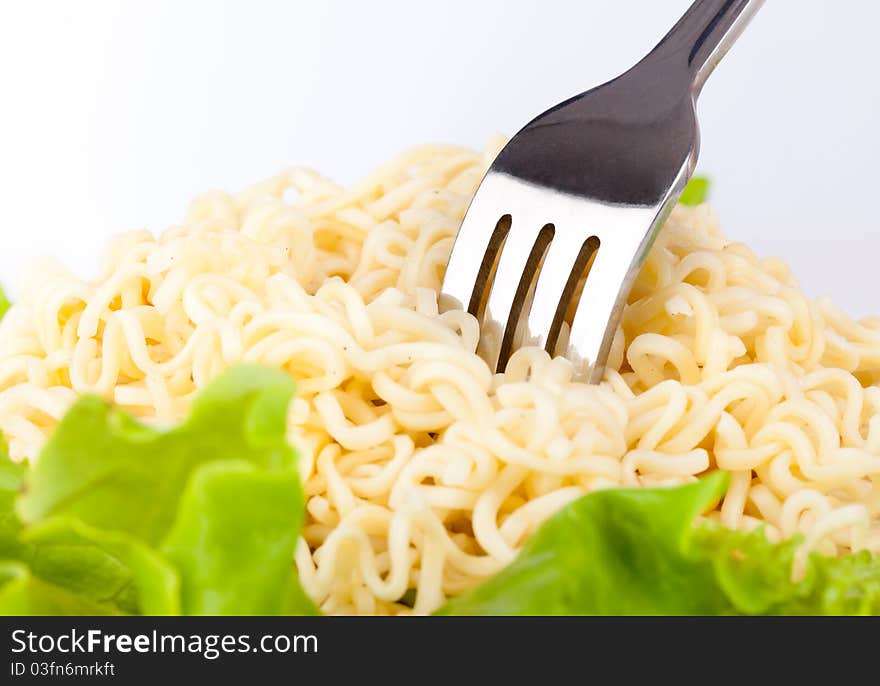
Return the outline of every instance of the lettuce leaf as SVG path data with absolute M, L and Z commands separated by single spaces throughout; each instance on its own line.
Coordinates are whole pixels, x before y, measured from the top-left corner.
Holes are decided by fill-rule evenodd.
M 0 561 L 0 615 L 8 616 L 60 615 L 95 616 L 117 614 L 112 608 L 93 601 L 77 593 L 43 581 L 32 574 L 26 564 L 9 561 Z
M 440 614 L 538 615 L 601 614 L 719 614 L 730 607 L 716 589 L 703 581 L 711 575 L 711 565 L 706 559 L 695 564 L 685 555 L 693 521 L 721 497 L 726 487 L 726 474 L 717 473 L 699 482 L 675 489 L 615 489 L 596 492 L 570 504 L 546 522 L 526 544 L 518 558 L 505 569 L 474 590 L 447 603 Z
M 74 516 L 90 526 L 129 533 L 156 546 L 170 529 L 177 514 L 178 504 L 190 474 L 200 465 L 213 461 L 242 460 L 269 471 L 293 471 L 296 460 L 294 451 L 286 441 L 286 409 L 295 389 L 292 380 L 282 372 L 262 367 L 243 366 L 228 371 L 196 397 L 190 419 L 167 433 L 142 425 L 122 410 L 96 397 L 83 397 L 71 408 L 60 423 L 26 479 L 27 489 L 18 502 L 18 514 L 28 524 L 55 515 Z
M 303 495 L 295 472 L 261 472 L 248 462 L 222 462 L 203 466 L 192 478 L 183 497 L 177 520 L 162 547 L 164 553 L 181 573 L 183 610 L 187 614 L 233 615 L 238 614 L 275 615 L 285 611 L 310 615 L 313 610 L 310 603 L 298 608 L 285 608 L 282 601 L 290 587 L 293 555 L 303 516 Z M 230 507 L 234 503 L 249 503 L 247 508 Z
M 708 195 L 710 184 L 709 178 L 705 177 L 695 176 L 689 180 L 679 199 L 679 203 L 688 206 L 695 206 L 706 202 Z
M 694 484 L 665 489 L 615 489 L 590 494 L 569 505 L 542 526 L 511 565 L 470 592 L 448 602 L 438 614 L 457 615 L 548 615 L 871 614 L 880 614 L 880 561 L 865 553 L 838 558 L 809 557 L 804 578 L 794 583 L 791 578 L 799 538 L 779 544 L 770 543 L 761 529 L 748 532 L 731 531 L 711 522 L 693 524 L 698 515 L 710 509 L 726 490 L 727 475 L 718 472 Z
M 0 435 L 0 559 L 17 554 L 21 545 L 18 538 L 21 529 L 21 525 L 14 511 L 14 501 L 23 484 L 24 466 L 11 461 L 8 456 L 5 441 Z
M 802 540 L 797 537 L 779 544 L 770 543 L 760 530 L 746 533 L 730 531 L 712 522 L 699 527 L 694 536 L 695 554 L 708 556 L 712 560 L 714 573 L 722 592 L 729 598 L 737 614 L 767 615 L 880 615 L 880 560 L 866 551 L 835 558 L 812 554 L 807 561 L 803 579 L 797 583 L 791 582 L 791 572 L 796 552 Z
M 126 536 L 97 531 L 75 521 L 54 520 L 26 530 L 14 512 L 14 501 L 21 487 L 24 466 L 11 462 L 4 451 L 0 456 L 0 614 L 114 614 L 136 611 L 139 607 L 151 614 L 175 614 L 178 610 L 175 573 L 147 548 Z
M 244 366 L 226 372 L 197 397 L 189 420 L 166 432 L 141 425 L 124 412 L 93 396 L 80 399 L 67 413 L 34 466 L 28 469 L 0 458 L 0 614 L 313 614 L 317 611 L 299 585 L 292 555 L 302 523 L 304 503 L 294 452 L 286 440 L 286 412 L 295 387 L 287 374 L 266 368 Z
M 55 518 L 42 525 L 24 531 L 21 537 L 23 544 L 19 557 L 26 562 L 29 574 L 41 589 L 52 586 L 103 608 L 108 613 L 164 615 L 179 613 L 178 586 L 177 574 L 171 566 L 147 546 L 127 535 L 93 529 L 77 521 Z M 33 583 L 28 594 L 33 595 Z
M 10 308 L 11 304 L 4 292 L 1 286 L 0 289 L 0 321 L 3 317 Z

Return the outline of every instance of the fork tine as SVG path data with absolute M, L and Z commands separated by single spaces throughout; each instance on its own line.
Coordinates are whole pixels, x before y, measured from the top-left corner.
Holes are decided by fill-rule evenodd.
M 536 345 L 544 348 L 555 343 L 551 331 L 557 310 L 565 294 L 566 286 L 579 258 L 584 241 L 583 237 L 574 232 L 567 232 L 558 226 L 556 232 L 544 261 L 535 289 L 531 303 L 525 303 L 528 312 L 526 329 L 522 345 Z M 550 348 L 549 353 L 555 352 Z
M 577 371 L 591 383 L 599 383 L 604 373 L 604 367 L 593 363 L 597 360 L 604 360 L 611 344 L 625 299 L 637 271 L 638 258 L 632 259 L 640 247 L 627 240 L 606 240 L 600 245 L 583 288 L 572 322 L 567 351 L 561 351 L 574 363 Z M 624 272 L 622 266 L 630 264 L 628 271 Z
M 511 324 L 515 328 L 528 295 L 528 288 L 547 247 L 547 239 L 553 235 L 542 231 L 543 222 L 530 216 L 519 213 L 513 215 L 510 231 L 499 261 L 487 300 L 482 323 L 480 352 L 492 370 L 503 371 L 509 351 L 505 349 L 505 334 L 512 313 L 519 314 Z M 525 291 L 521 291 L 521 286 L 527 287 Z
M 461 309 L 469 309 L 472 294 L 480 291 L 484 288 L 487 274 L 481 274 L 481 266 L 492 241 L 495 229 L 505 212 L 498 210 L 492 188 L 496 185 L 495 175 L 490 171 L 480 185 L 467 211 L 455 241 L 447 265 L 441 290 L 443 295 L 455 300 Z M 471 312 L 478 316 L 480 312 Z

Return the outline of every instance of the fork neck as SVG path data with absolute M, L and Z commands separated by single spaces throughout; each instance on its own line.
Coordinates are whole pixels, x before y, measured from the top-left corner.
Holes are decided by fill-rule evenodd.
M 663 64 L 667 70 L 671 63 L 681 68 L 683 76 L 689 80 L 695 97 L 700 91 L 704 82 L 765 0 L 696 0 L 687 11 L 651 52 L 643 59 L 641 63 Z

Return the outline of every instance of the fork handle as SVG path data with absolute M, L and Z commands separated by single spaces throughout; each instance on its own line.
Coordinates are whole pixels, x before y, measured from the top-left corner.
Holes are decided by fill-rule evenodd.
M 699 93 L 706 79 L 738 37 L 765 0 L 696 0 L 681 18 L 644 60 L 668 65 L 673 64 L 683 70 L 682 75 L 689 80 L 695 96 Z

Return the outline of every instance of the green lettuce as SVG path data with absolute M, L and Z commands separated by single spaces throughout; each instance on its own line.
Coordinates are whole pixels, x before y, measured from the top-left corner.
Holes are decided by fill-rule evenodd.
M 77 521 L 58 518 L 22 532 L 18 554 L 16 582 L 0 588 L 0 611 L 4 614 L 20 614 L 15 608 L 31 607 L 29 614 L 71 614 L 70 608 L 79 603 L 91 614 L 131 614 L 138 613 L 154 615 L 179 614 L 180 608 L 177 594 L 178 580 L 172 567 L 147 546 L 128 536 L 94 529 Z M 58 604 L 54 612 L 48 609 Z
M 450 615 L 667 615 L 880 614 L 880 561 L 865 553 L 840 558 L 808 557 L 803 579 L 792 582 L 793 565 L 800 540 L 795 538 L 780 544 L 770 543 L 761 529 L 746 533 L 728 530 L 710 521 L 694 525 L 697 518 L 719 501 L 727 486 L 727 475 L 718 471 L 696 483 L 674 488 L 605 490 L 586 496 L 565 507 L 538 530 L 511 565 L 473 590 L 448 602 L 438 613 Z
M 293 554 L 303 515 L 303 496 L 297 475 L 292 472 L 270 472 L 259 470 L 247 462 L 223 462 L 204 466 L 196 473 L 184 495 L 177 520 L 161 549 L 181 573 L 183 610 L 187 614 L 253 614 L 268 615 L 297 610 L 286 606 L 293 579 L 291 573 Z M 230 507 L 230 503 L 249 503 L 247 508 Z M 311 606 L 299 609 L 311 612 Z
M 122 560 L 103 549 L 100 541 L 87 542 L 87 538 L 95 532 L 75 531 L 76 524 L 58 521 L 26 531 L 14 511 L 15 500 L 22 486 L 25 467 L 10 461 L 5 452 L 5 445 L 0 445 L 0 614 L 119 614 L 131 600 L 132 576 Z M 107 541 L 110 546 L 119 543 Z
M 688 206 L 695 206 L 706 202 L 708 195 L 710 184 L 709 178 L 696 176 L 689 180 L 679 199 L 679 203 Z
M 68 411 L 33 467 L 26 470 L 3 456 L 0 460 L 0 614 L 313 614 L 316 610 L 299 585 L 292 559 L 303 518 L 304 499 L 296 467 L 296 455 L 286 440 L 286 412 L 295 387 L 287 374 L 269 368 L 244 366 L 226 372 L 196 397 L 189 420 L 166 432 L 150 428 L 96 397 L 83 397 Z
M 0 435 L 0 560 L 18 552 L 20 545 L 18 537 L 21 528 L 20 523 L 14 511 L 15 499 L 22 486 L 25 466 L 11 461 L 8 456 L 5 440 Z
M 0 560 L 0 615 L 7 616 L 59 615 L 92 616 L 115 614 L 108 606 L 92 601 L 81 595 L 50 583 L 46 583 L 32 573 L 26 564 Z
M 3 317 L 9 309 L 11 305 L 9 301 L 2 288 L 0 288 L 0 319 L 4 318 Z
M 97 397 L 83 397 L 67 412 L 27 477 L 27 489 L 18 502 L 18 512 L 24 522 L 40 521 L 52 515 L 69 514 L 93 526 L 127 532 L 155 545 L 167 534 L 177 514 L 179 501 L 190 476 L 201 465 L 224 460 L 245 461 L 268 471 L 294 471 L 296 455 L 285 439 L 287 406 L 294 392 L 293 382 L 283 373 L 268 368 L 243 366 L 229 371 L 195 398 L 190 419 L 166 433 L 140 424 L 128 414 Z

